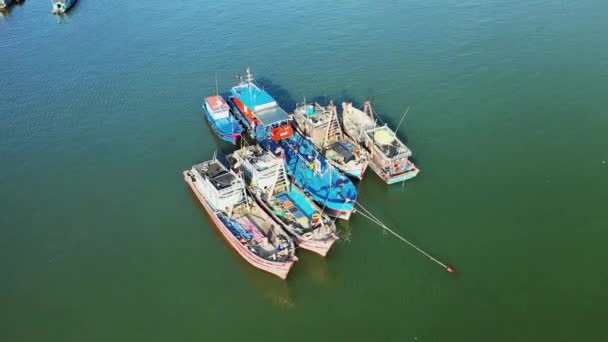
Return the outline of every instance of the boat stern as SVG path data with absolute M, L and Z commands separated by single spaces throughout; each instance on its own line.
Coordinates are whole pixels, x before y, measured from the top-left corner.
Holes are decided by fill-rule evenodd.
M 341 219 L 345 220 L 349 220 L 350 217 L 353 211 L 353 209 L 335 209 L 327 207 L 325 207 L 324 210 L 325 213 L 332 217 Z
M 301 240 L 299 243 L 299 247 L 310 251 L 318 254 L 323 257 L 326 256 L 333 245 L 338 239 L 334 234 L 332 237 L 322 241 L 316 240 Z
M 408 171 L 402 174 L 392 177 L 391 177 L 386 180 L 386 183 L 390 185 L 393 184 L 407 181 L 417 176 L 420 171 L 417 167 L 413 169 Z

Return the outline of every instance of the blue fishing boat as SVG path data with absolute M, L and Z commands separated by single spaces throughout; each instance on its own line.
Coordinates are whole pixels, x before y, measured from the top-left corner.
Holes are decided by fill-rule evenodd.
M 71 8 L 76 1 L 77 0 L 52 0 L 53 8 L 53 13 L 56 14 L 63 14 Z
M 224 99 L 218 95 L 206 97 L 202 106 L 210 125 L 220 138 L 233 144 L 236 144 L 239 138 L 241 137 L 243 130 L 239 123 L 234 117 L 230 115 L 230 108 Z
M 357 197 L 357 190 L 351 180 L 333 167 L 315 147 L 313 143 L 295 131 L 292 126 L 291 118 L 268 93 L 255 84 L 248 68 L 246 80 L 231 89 L 232 96 L 230 99 L 235 111 L 233 111 L 249 130 L 252 137 L 256 138 L 261 147 L 278 156 L 285 158 L 288 174 L 294 184 L 301 188 L 331 216 L 347 220 L 353 212 Z
M 354 209 L 357 197 L 357 190 L 351 180 L 332 166 L 322 154 L 317 150 L 312 142 L 296 132 L 290 137 L 279 141 L 272 139 L 270 133 L 272 126 L 259 125 L 257 134 L 258 142 L 263 148 L 285 159 L 288 173 L 294 183 L 305 190 L 309 196 L 323 207 L 325 212 L 331 216 L 348 220 Z

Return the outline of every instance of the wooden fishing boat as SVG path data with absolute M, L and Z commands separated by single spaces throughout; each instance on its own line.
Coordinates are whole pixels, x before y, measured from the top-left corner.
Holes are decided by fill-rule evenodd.
M 281 229 L 280 225 L 259 206 L 256 201 L 247 195 L 243 180 L 232 171 L 227 170 L 215 157 L 211 160 L 195 165 L 189 170 L 183 172 L 185 181 L 190 187 L 212 220 L 218 230 L 235 251 L 244 259 L 255 267 L 275 275 L 282 279 L 286 278 L 293 264 L 297 259 L 293 239 Z
M 306 137 L 310 139 L 332 165 L 347 175 L 358 179 L 362 179 L 368 164 L 368 154 L 357 142 L 343 134 L 338 118 L 336 107 L 332 102 L 326 107 L 319 105 L 318 103 L 298 105 L 294 112 L 294 119 L 300 132 Z
M 392 184 L 405 181 L 414 177 L 419 173 L 419 169 L 408 159 L 412 154 L 411 150 L 397 137 L 395 132 L 386 125 L 378 126 L 375 120 L 373 110 L 369 101 L 365 101 L 364 107 L 363 111 L 353 107 L 352 103 L 342 102 L 343 112 L 343 121 L 345 133 L 353 139 L 364 146 L 366 150 L 371 154 L 370 166 L 375 173 L 388 184 Z
M 235 169 L 243 173 L 250 193 L 267 212 L 288 232 L 294 237 L 298 246 L 316 253 L 325 257 L 337 239 L 335 223 L 300 189 L 289 182 L 285 169 L 284 161 L 256 145 L 244 147 L 236 151 L 229 157 Z

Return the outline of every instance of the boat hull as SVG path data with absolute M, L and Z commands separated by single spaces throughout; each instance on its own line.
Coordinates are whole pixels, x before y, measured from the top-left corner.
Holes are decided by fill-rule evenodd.
M 326 256 L 333 245 L 333 244 L 339 239 L 335 236 L 330 239 L 324 240 L 325 241 L 312 240 L 296 239 L 298 246 L 302 248 L 318 254 L 324 257 Z
M 183 171 L 184 179 L 207 213 L 212 220 L 215 226 L 224 238 L 239 255 L 254 267 L 272 274 L 282 279 L 286 279 L 290 270 L 293 265 L 294 261 L 291 260 L 286 262 L 275 262 L 263 259 L 252 252 L 244 246 L 238 240 L 228 229 L 220 219 L 213 209 L 207 204 L 205 199 L 195 186 L 188 174 L 190 171 Z
M 339 169 L 341 171 L 348 176 L 352 178 L 356 178 L 357 179 L 362 180 L 366 169 L 367 169 L 368 163 L 364 163 L 363 165 L 359 165 L 355 167 L 349 167 L 346 165 L 341 165 L 337 163 L 332 162 L 332 165 Z
M 217 136 L 221 139 L 230 143 L 234 145 L 236 145 L 238 141 L 241 136 L 241 133 L 226 133 L 221 131 L 214 123 L 215 122 L 210 119 L 209 115 L 206 115 L 208 123 Z
M 402 182 L 404 182 L 417 176 L 420 171 L 418 168 L 414 168 L 405 172 L 393 175 L 389 175 L 381 171 L 379 167 L 373 163 L 370 163 L 370 166 L 375 173 L 386 183 L 390 185 Z
M 330 216 L 333 217 L 345 220 L 349 220 L 350 217 L 353 211 L 354 210 L 345 210 L 335 209 L 327 207 L 325 207 L 324 212 Z

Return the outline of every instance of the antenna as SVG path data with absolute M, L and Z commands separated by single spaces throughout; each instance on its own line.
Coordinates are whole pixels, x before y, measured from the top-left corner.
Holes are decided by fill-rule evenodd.
M 219 90 L 218 77 L 217 72 L 216 70 L 215 74 L 216 96 L 219 97 Z

